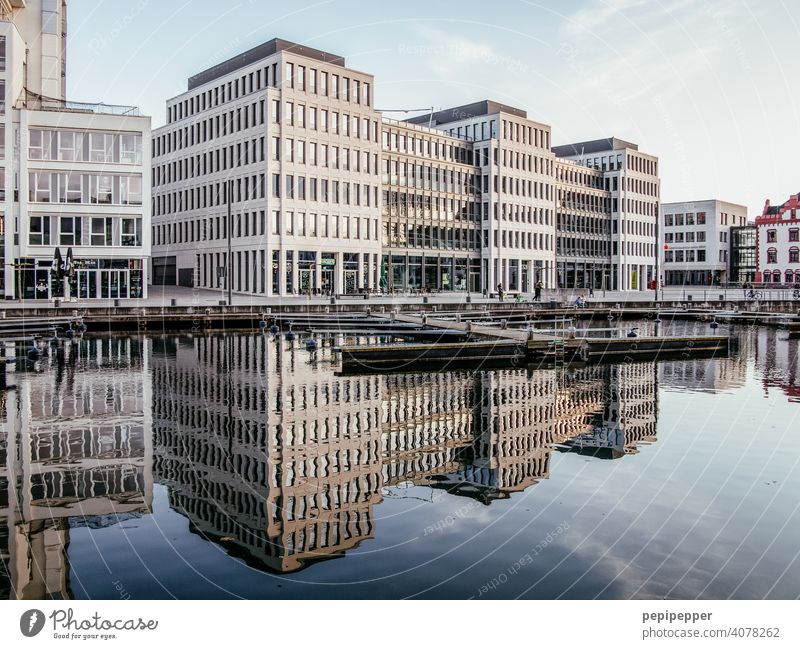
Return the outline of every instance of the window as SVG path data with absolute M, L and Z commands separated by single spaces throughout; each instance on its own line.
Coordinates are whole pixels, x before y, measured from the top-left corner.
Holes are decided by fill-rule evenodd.
M 777 249 L 773 247 L 767 249 L 767 263 L 772 264 L 777 263 Z
M 121 224 L 121 246 L 141 246 L 142 219 L 138 218 L 123 218 Z
M 50 245 L 50 216 L 31 216 L 29 223 L 29 245 Z
M 789 248 L 789 263 L 800 263 L 800 248 L 794 247 Z
M 112 177 L 107 175 L 90 176 L 90 202 L 93 204 L 111 204 L 113 201 L 112 186 Z
M 79 174 L 59 174 L 59 202 L 66 203 L 79 204 L 83 202 L 82 189 L 82 176 Z
M 141 136 L 132 134 L 122 134 L 120 137 L 120 162 L 124 164 L 142 164 L 142 140 Z
M 33 173 L 29 175 L 29 200 L 32 202 L 47 203 L 51 202 L 51 185 L 52 179 L 50 173 Z
M 91 217 L 90 245 L 95 246 L 112 246 L 112 229 L 113 219 L 109 217 Z
M 0 36 L 0 71 L 6 71 L 6 40 L 5 36 Z
M 767 242 L 769 243 L 773 243 L 777 241 L 777 234 L 776 230 L 767 230 Z
M 294 79 L 294 64 L 287 62 L 285 68 L 286 77 L 285 82 L 289 87 L 293 87 Z
M 280 123 L 280 100 L 273 99 L 271 103 L 271 119 L 272 123 Z
M 704 249 L 699 249 L 701 250 L 697 250 L 697 261 L 700 262 L 705 262 L 706 260 L 706 250 Z
M 97 133 L 90 133 L 89 161 L 94 162 L 114 162 L 114 136 L 111 134 Z
M 58 156 L 58 160 L 67 161 L 77 161 L 83 159 L 82 151 L 83 133 L 68 132 L 64 131 L 57 134 L 59 139 Z
M 797 228 L 791 228 L 793 229 L 789 229 L 789 236 L 788 240 L 791 242 L 795 242 L 800 241 L 800 230 Z
M 120 203 L 124 205 L 142 205 L 142 180 L 140 176 L 122 176 L 120 179 Z
M 81 217 L 63 216 L 59 218 L 59 245 L 68 246 L 76 246 L 81 245 Z

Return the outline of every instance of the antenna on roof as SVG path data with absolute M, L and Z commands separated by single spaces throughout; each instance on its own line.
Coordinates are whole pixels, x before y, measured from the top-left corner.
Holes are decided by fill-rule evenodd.
M 434 108 L 435 107 L 431 106 L 431 110 L 430 114 L 428 127 L 431 128 L 432 126 L 432 120 L 433 116 Z

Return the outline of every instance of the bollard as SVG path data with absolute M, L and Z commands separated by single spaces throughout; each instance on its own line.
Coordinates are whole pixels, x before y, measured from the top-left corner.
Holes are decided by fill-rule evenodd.
M 457 313 L 455 317 L 456 317 L 456 322 L 459 323 L 461 322 L 461 314 L 459 313 Z
M 114 307 L 119 307 L 120 305 L 120 299 L 114 299 L 113 303 Z
M 503 330 L 507 329 L 507 325 L 508 323 L 507 319 L 502 319 L 501 322 L 501 329 Z
M 469 295 L 467 295 L 466 298 L 466 303 L 468 303 L 468 304 L 472 302 L 471 296 Z
M 423 304 L 428 304 L 429 302 L 429 298 L 427 296 L 423 296 L 422 300 Z
M 335 297 L 331 297 L 330 300 L 330 304 L 332 305 L 336 305 L 336 299 Z

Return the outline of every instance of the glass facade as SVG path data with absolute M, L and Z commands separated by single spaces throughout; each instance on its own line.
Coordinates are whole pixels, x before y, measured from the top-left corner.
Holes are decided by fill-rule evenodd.
M 732 227 L 730 233 L 731 240 L 729 281 L 735 283 L 750 283 L 755 281 L 757 268 L 756 226 L 752 226 Z

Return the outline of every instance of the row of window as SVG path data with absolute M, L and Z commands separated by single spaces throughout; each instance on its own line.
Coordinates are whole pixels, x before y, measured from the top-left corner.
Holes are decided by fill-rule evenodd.
M 480 250 L 482 244 L 480 231 L 465 228 L 440 227 L 428 225 L 406 225 L 398 223 L 383 223 L 383 247 L 420 248 L 446 250 Z
M 127 175 L 37 172 L 29 174 L 29 202 L 36 203 L 107 204 L 105 205 L 142 205 L 142 175 Z
M 378 187 L 369 185 L 336 180 L 321 179 L 290 174 L 283 175 L 283 193 L 280 174 L 272 174 L 271 194 L 273 198 L 280 198 L 307 201 L 370 207 L 378 205 Z
M 154 189 L 175 182 L 194 179 L 206 175 L 238 168 L 265 161 L 265 136 L 258 139 L 248 140 L 214 149 L 162 164 L 154 164 L 152 171 L 152 180 Z
M 706 225 L 706 212 L 697 212 L 696 214 L 692 213 L 680 214 L 664 214 L 664 225 L 668 227 L 674 226 L 693 225 Z
M 610 233 L 610 219 L 606 217 L 589 216 L 557 213 L 556 229 L 558 233 L 567 232 L 573 232 L 594 235 L 601 235 L 607 238 Z
M 606 258 L 610 256 L 611 252 L 610 242 L 604 239 L 569 237 L 565 237 L 557 236 L 557 243 L 556 254 L 560 256 L 568 256 L 586 258 Z
M 627 191 L 650 196 L 658 197 L 658 184 L 654 182 L 646 181 L 628 176 L 626 176 L 626 187 Z
M 690 243 L 697 242 L 706 242 L 706 232 L 702 230 L 700 231 L 674 232 L 667 232 L 664 236 L 665 243 L 682 243 L 686 242 Z
M 367 106 L 371 105 L 370 83 L 342 75 L 326 72 L 291 62 L 286 62 L 285 67 L 286 78 L 283 85 L 297 90 L 350 102 Z
M 413 194 L 384 190 L 382 194 L 383 200 L 382 210 L 385 218 L 425 219 L 429 220 L 446 221 L 460 220 L 479 221 L 481 216 L 479 204 L 473 201 L 452 197 L 433 196 L 429 194 Z M 488 212 L 488 203 L 483 206 Z
M 266 194 L 264 173 L 250 176 L 245 176 L 230 180 L 199 185 L 181 190 L 161 193 L 154 196 L 152 203 L 152 212 L 154 216 L 169 214 L 190 210 L 226 205 L 228 198 L 228 186 L 231 185 L 231 202 L 236 203 L 265 198 Z
M 63 161 L 76 161 L 142 165 L 142 135 L 133 133 L 116 133 L 89 131 L 73 131 L 42 129 L 30 129 L 29 134 L 28 158 L 32 160 Z
M 29 245 L 92 246 L 133 246 L 137 247 L 142 245 L 142 219 L 125 217 L 97 217 L 37 215 L 29 217 L 28 238 Z
M 800 263 L 800 248 L 794 246 L 788 249 L 788 263 Z M 766 253 L 767 257 L 767 264 L 774 264 L 778 263 L 778 252 L 776 248 L 772 247 L 767 249 Z
M 334 214 L 323 214 L 277 210 L 270 213 L 269 234 L 292 236 L 363 240 L 378 240 L 378 220 L 373 218 Z M 218 216 L 199 219 L 187 220 L 175 223 L 153 225 L 153 237 L 154 245 L 165 245 L 203 241 L 219 241 L 227 238 L 227 217 Z M 233 229 L 231 234 L 233 238 L 242 238 L 267 235 L 267 225 L 266 214 L 263 210 L 232 215 Z
M 664 254 L 664 259 L 666 263 L 678 262 L 676 263 L 687 262 L 691 263 L 696 262 L 706 262 L 706 249 L 698 249 L 696 250 L 667 250 Z
M 413 131 L 407 131 L 403 128 L 384 127 L 382 133 L 382 142 L 383 150 L 422 156 L 455 163 L 473 164 L 473 154 L 472 149 L 438 138 L 433 134 L 424 136 Z
M 788 241 L 792 242 L 796 242 L 800 241 L 800 229 L 796 228 L 790 228 L 788 231 Z M 773 229 L 766 230 L 766 241 L 769 243 L 773 243 L 777 242 L 777 230 Z
M 553 250 L 554 242 L 554 236 L 550 234 L 538 232 L 526 232 L 505 230 L 500 231 L 496 229 L 493 232 L 493 240 L 495 248 L 499 247 L 508 248 L 532 250 Z
M 783 282 L 795 286 L 800 285 L 800 271 L 795 271 L 787 270 L 783 276 L 780 271 L 764 271 L 763 276 L 763 281 L 766 283 L 773 283 L 777 284 Z
M 420 163 L 408 162 L 384 158 L 382 162 L 382 182 L 386 185 L 398 185 L 406 187 L 460 194 L 472 194 L 480 191 L 480 187 L 476 185 L 476 174 L 464 171 L 437 167 Z M 485 183 L 488 183 L 488 176 L 485 176 Z

